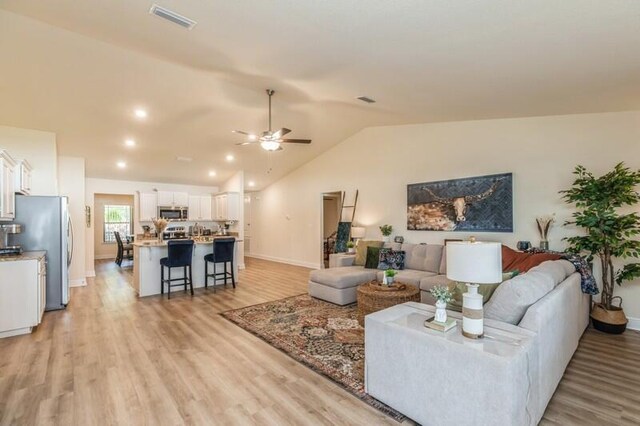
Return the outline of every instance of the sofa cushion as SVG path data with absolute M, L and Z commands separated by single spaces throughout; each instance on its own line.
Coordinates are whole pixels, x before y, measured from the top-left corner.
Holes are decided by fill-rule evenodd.
M 364 267 L 367 269 L 376 269 L 378 268 L 380 253 L 381 248 L 379 247 L 368 246 L 367 249 L 366 258 Z
M 400 250 L 394 250 L 387 248 L 381 248 L 379 252 L 379 263 L 377 267 L 379 269 L 385 270 L 388 269 L 401 270 L 405 269 L 405 252 Z
M 466 284 L 452 281 L 447 285 L 453 296 L 453 298 L 447 305 L 447 309 L 462 312 L 463 302 L 463 294 L 467 292 Z M 479 285 L 477 292 L 483 296 L 483 304 L 486 304 L 491 298 L 495 291 L 501 283 L 512 278 L 519 273 L 515 271 L 513 272 L 506 272 L 502 274 L 502 279 L 500 283 Z
M 552 290 L 556 285 L 555 279 L 548 273 L 538 270 L 536 271 L 532 270 L 524 274 L 518 275 L 511 279 L 504 282 L 498 286 L 490 300 L 485 306 L 484 317 L 517 325 L 525 314 L 528 308 Z
M 535 271 L 539 271 L 550 275 L 553 279 L 556 286 L 566 279 L 569 276 L 576 272 L 575 266 L 570 262 L 566 260 L 562 259 L 560 260 L 551 260 L 543 262 L 539 265 L 529 270 L 529 272 Z
M 557 254 L 545 253 L 525 253 L 516 251 L 504 245 L 502 247 L 502 267 L 503 271 L 509 271 L 516 270 L 522 273 L 526 272 L 530 269 L 548 260 L 557 260 L 561 259 L 561 256 Z
M 354 287 L 359 285 L 376 279 L 376 270 L 365 269 L 361 266 L 350 266 L 346 267 L 341 267 L 316 270 L 310 272 L 310 281 L 340 289 Z
M 439 272 L 442 259 L 443 245 L 427 244 L 411 244 L 407 243 L 402 245 L 402 249 L 406 252 L 405 268 L 410 269 L 428 271 L 436 273 Z
M 446 277 L 446 275 L 438 274 L 440 275 L 434 275 L 423 278 L 420 281 L 420 289 L 423 291 L 428 291 L 435 286 L 446 286 L 453 282 Z
M 364 240 L 360 240 L 356 247 L 356 256 L 354 262 L 354 266 L 364 266 L 366 261 L 367 249 L 368 246 L 377 247 L 382 247 L 383 241 Z
M 446 275 L 446 246 L 445 246 L 442 251 L 441 263 L 440 264 L 439 270 L 439 274 L 444 275 Z
M 397 282 L 414 285 L 419 287 L 422 279 L 436 275 L 436 274 L 432 272 L 415 270 L 405 269 L 397 272 L 394 279 Z M 384 271 L 379 271 L 377 275 L 377 280 L 382 282 Z

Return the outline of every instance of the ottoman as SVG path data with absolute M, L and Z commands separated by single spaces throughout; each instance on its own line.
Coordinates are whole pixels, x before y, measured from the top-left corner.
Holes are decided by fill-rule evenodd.
M 362 284 L 376 279 L 376 269 L 366 269 L 362 266 L 346 266 L 341 267 L 317 270 L 311 271 L 308 285 L 309 295 L 338 305 L 346 305 L 356 302 L 357 296 L 357 287 Z

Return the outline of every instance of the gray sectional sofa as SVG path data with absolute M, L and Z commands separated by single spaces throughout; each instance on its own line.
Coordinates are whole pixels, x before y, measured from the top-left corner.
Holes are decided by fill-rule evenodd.
M 348 255 L 340 254 L 331 261 L 337 267 L 311 271 L 308 286 L 309 294 L 314 297 L 340 305 L 350 304 L 356 302 L 356 291 L 358 286 L 369 281 L 376 280 L 382 281 L 383 271 L 376 269 L 366 269 L 362 266 L 354 266 L 355 255 Z M 396 280 L 401 282 L 418 286 L 421 291 L 421 302 L 431 304 L 436 303 L 429 292 L 434 285 L 443 285 L 447 283 L 446 272 L 446 263 L 444 246 L 435 244 L 413 244 L 385 243 L 384 247 L 405 251 L 405 269 L 397 272 Z

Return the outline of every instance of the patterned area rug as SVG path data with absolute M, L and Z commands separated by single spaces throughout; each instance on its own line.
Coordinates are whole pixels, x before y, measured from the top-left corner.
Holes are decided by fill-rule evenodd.
M 356 321 L 356 305 L 340 306 L 312 298 L 306 294 L 225 312 L 220 315 L 254 334 L 298 361 L 329 378 L 365 402 L 398 421 L 403 421 L 406 417 L 365 393 L 364 388 L 364 330 Z

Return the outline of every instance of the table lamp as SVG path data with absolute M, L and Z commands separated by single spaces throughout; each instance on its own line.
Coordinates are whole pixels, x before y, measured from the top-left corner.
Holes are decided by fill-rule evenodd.
M 446 246 L 446 256 L 447 278 L 454 281 L 465 283 L 467 287 L 467 292 L 463 294 L 463 314 L 462 333 L 465 337 L 476 339 L 483 336 L 483 296 L 478 293 L 478 285 L 487 284 L 495 284 L 501 282 L 502 276 L 501 244 L 490 242 L 476 242 L 473 237 L 470 241 L 460 242 L 448 242 Z
M 351 230 L 351 238 L 357 241 L 357 240 L 361 239 L 365 237 L 366 229 L 367 228 L 361 227 L 352 227 Z

